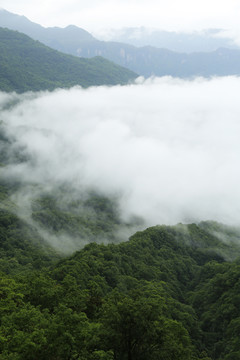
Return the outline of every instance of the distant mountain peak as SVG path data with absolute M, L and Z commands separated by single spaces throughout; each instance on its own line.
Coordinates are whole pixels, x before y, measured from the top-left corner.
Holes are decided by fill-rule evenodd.
M 62 41 L 69 40 L 69 37 L 73 37 L 70 40 L 77 39 L 80 41 L 90 41 L 94 39 L 90 33 L 83 29 L 74 25 L 69 25 L 65 28 L 57 27 L 44 27 L 38 24 L 31 21 L 26 17 L 12 13 L 4 9 L 0 13 L 0 27 L 5 27 L 11 30 L 19 31 L 33 38 L 33 39 L 38 40 L 48 46 L 50 46 L 58 50 L 61 50 L 61 45 Z
M 75 29 L 73 30 L 81 29 L 75 25 L 71 25 L 71 24 L 67 26 L 66 25 L 65 29 Z

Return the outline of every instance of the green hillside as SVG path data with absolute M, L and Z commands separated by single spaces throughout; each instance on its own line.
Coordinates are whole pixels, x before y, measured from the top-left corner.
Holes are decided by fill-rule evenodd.
M 239 244 L 235 243 L 240 233 L 233 229 L 216 223 L 204 223 L 197 225 L 157 226 L 135 234 L 129 241 L 119 244 L 99 245 L 93 243 L 69 257 L 56 262 L 56 257 L 47 265 L 42 263 L 42 269 L 25 266 L 26 270 L 8 274 L 8 268 L 2 270 L 0 282 L 0 359 L 23 359 L 56 360 L 60 359 L 97 360 L 201 360 L 239 359 L 239 326 L 240 312 L 239 303 L 240 269 L 239 260 L 225 261 L 225 253 L 228 258 L 230 252 L 235 257 L 240 254 Z M 222 236 L 232 233 L 234 242 L 225 245 L 212 233 L 213 229 L 221 232 Z M 22 250 L 18 235 L 25 236 L 15 227 L 15 233 L 11 233 L 11 238 L 15 240 L 15 248 Z M 31 258 L 36 251 L 33 245 L 32 252 L 26 251 L 26 257 Z M 5 223 L 1 222 L 0 232 L 4 232 L 6 227 Z M 12 219 L 12 227 L 16 220 Z M 12 239 L 9 243 L 14 247 Z
M 111 62 L 100 57 L 89 59 L 78 58 L 73 56 L 64 54 L 57 51 L 53 50 L 23 34 L 6 29 L 0 28 L 0 90 L 5 91 L 15 91 L 19 92 L 45 90 L 52 90 L 58 87 L 63 88 L 67 88 L 76 85 L 80 85 L 84 87 L 107 84 L 107 85 L 124 84 L 136 78 L 136 74 Z

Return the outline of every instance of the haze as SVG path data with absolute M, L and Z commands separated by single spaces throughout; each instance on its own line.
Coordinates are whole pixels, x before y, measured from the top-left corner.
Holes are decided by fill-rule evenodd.
M 82 1 L 70 0 L 44 0 L 37 4 L 33 1 L 27 0 L 2 0 L 0 5 L 8 11 L 27 16 L 31 20 L 45 26 L 65 26 L 73 24 L 86 29 L 91 32 L 95 32 L 103 28 L 116 28 L 137 26 L 154 27 L 159 29 L 170 30 L 191 31 L 209 28 L 222 28 L 239 33 L 240 26 L 239 21 L 240 2 L 236 0 L 194 0 L 196 1 L 186 0 L 179 1 L 173 0 L 166 1 L 160 0 L 117 0 L 113 1 L 107 0 L 98 1 L 94 0 Z
M 22 148 L 28 160 L 24 163 L 4 168 L 4 175 L 19 179 L 25 185 L 32 183 L 49 188 L 66 182 L 72 190 L 80 193 L 90 188 L 101 192 L 108 196 L 118 196 L 123 219 L 129 219 L 133 214 L 145 219 L 148 225 L 165 224 L 206 220 L 215 220 L 226 223 L 239 225 L 240 183 L 240 170 L 238 164 L 240 153 L 239 133 L 240 129 L 240 106 L 239 101 L 240 79 L 233 77 L 187 81 L 167 77 L 145 80 L 139 78 L 134 85 L 110 87 L 95 87 L 85 90 L 78 88 L 33 94 L 17 95 L 0 93 L 1 119 L 6 125 L 8 134 L 16 138 L 15 146 Z M 25 200 L 30 202 L 33 195 L 29 193 Z

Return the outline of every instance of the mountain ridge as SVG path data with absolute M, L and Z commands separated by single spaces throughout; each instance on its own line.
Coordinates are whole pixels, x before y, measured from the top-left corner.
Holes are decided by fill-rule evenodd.
M 146 28 L 142 26 L 143 27 L 128 27 L 117 30 L 111 29 L 100 32 L 100 40 L 121 42 L 138 47 L 151 46 L 158 48 L 167 48 L 175 52 L 185 53 L 198 52 L 210 52 L 215 50 L 220 47 L 235 48 L 239 48 L 232 38 L 228 38 L 224 29 L 208 29 L 200 31 L 188 32 L 180 32 Z
M 225 49 L 228 55 L 224 56 L 217 50 L 209 52 L 193 52 L 189 53 L 177 52 L 164 48 L 158 48 L 151 46 L 137 47 L 125 43 L 101 41 L 96 39 L 89 33 L 84 30 L 73 25 L 65 28 L 45 28 L 28 20 L 27 18 L 12 14 L 3 10 L 0 14 L 0 26 L 8 26 L 20 31 L 25 32 L 32 37 L 57 50 L 76 56 L 86 58 L 91 58 L 97 56 L 101 56 L 140 75 L 145 77 L 156 76 L 170 76 L 184 78 L 221 76 L 240 75 L 240 49 Z M 5 13 L 10 20 L 5 19 Z
M 107 60 L 100 57 L 96 57 L 91 59 L 82 59 L 56 51 L 46 46 L 38 41 L 36 41 L 25 35 L 16 31 L 0 28 L 0 47 L 1 51 L 0 58 L 0 89 L 4 91 L 11 91 L 22 92 L 27 91 L 52 90 L 58 87 L 63 88 L 68 88 L 77 85 L 85 87 L 96 85 L 110 85 L 125 84 L 137 77 L 134 73 Z

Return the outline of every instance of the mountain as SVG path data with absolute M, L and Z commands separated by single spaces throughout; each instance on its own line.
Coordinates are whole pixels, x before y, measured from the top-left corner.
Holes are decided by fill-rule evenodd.
M 45 28 L 37 24 L 33 23 L 23 16 L 12 14 L 4 10 L 0 10 L 0 26 L 4 26 L 16 30 L 20 31 L 56 49 L 79 57 L 90 58 L 97 56 L 101 56 L 138 74 L 148 77 L 153 75 L 158 76 L 163 76 L 168 75 L 178 77 L 190 77 L 201 76 L 205 77 L 216 76 L 240 75 L 240 50 L 222 47 L 222 45 L 227 45 L 227 41 L 214 40 L 216 44 L 221 45 L 221 48 L 207 52 L 195 51 L 197 52 L 177 52 L 166 49 L 149 46 L 139 47 L 123 43 L 108 41 L 99 41 L 86 31 L 75 26 L 69 26 L 65 28 Z M 206 37 L 210 39 L 212 35 L 207 33 Z M 171 44 L 170 39 L 165 45 Z M 202 39 L 200 35 L 199 41 Z
M 146 77 L 155 76 L 169 76 L 185 78 L 200 76 L 206 77 L 217 76 L 240 75 L 240 50 L 220 48 L 213 52 L 181 53 L 174 52 L 166 49 L 160 49 L 148 46 L 142 48 L 138 48 L 128 45 L 118 43 L 104 42 L 92 42 L 83 47 L 77 52 L 84 57 L 91 57 L 97 54 L 113 61 Z
M 125 28 L 116 30 L 112 29 L 108 31 L 102 31 L 101 40 L 111 41 L 115 41 L 128 44 L 139 47 L 150 46 L 160 48 L 166 48 L 169 50 L 182 53 L 201 52 L 211 52 L 223 47 L 234 49 L 239 49 L 239 48 L 233 39 L 229 38 L 225 35 L 223 29 L 208 29 L 204 31 L 197 31 L 189 33 L 169 31 L 155 29 L 151 29 L 143 27 L 135 27 L 131 28 Z
M 76 85 L 80 85 L 84 87 L 95 85 L 101 85 L 105 84 L 109 85 L 122 84 L 134 79 L 138 76 L 134 73 L 100 57 L 96 57 L 91 59 L 82 59 L 69 55 L 64 54 L 50 48 L 36 41 L 21 33 L 6 29 L 0 28 L 0 89 L 4 91 L 17 91 L 17 92 L 45 90 L 52 90 L 58 87 L 70 87 Z
M 2 9 L 0 12 L 0 26 L 3 27 L 21 32 L 29 36 L 34 39 L 39 41 L 57 50 L 69 53 L 73 53 L 73 49 L 74 49 L 78 46 L 79 42 L 82 42 L 95 40 L 91 34 L 84 30 L 75 26 L 71 25 L 65 28 L 54 27 L 50 28 L 45 28 L 38 24 L 32 22 L 25 17 L 14 14 Z
M 0 307 L 0 332 L 1 336 L 0 349 L 2 358 L 21 360 L 26 359 L 53 360 L 58 359 L 115 360 L 166 360 L 226 360 L 239 358 L 239 292 L 240 262 L 234 258 L 239 252 L 239 244 L 223 244 L 215 234 L 222 236 L 231 234 L 239 240 L 239 231 L 214 223 L 202 223 L 198 225 L 156 226 L 135 234 L 128 241 L 117 245 L 111 244 L 107 245 L 92 243 L 70 256 L 57 261 L 56 256 L 48 266 L 39 260 L 40 269 L 31 267 L 31 252 L 26 253 L 25 271 L 8 273 L 9 265 L 17 260 L 13 258 L 5 259 L 3 251 L 2 271 L 0 281 L 1 298 Z M 12 219 L 7 222 L 12 229 L 10 245 L 15 248 L 15 256 L 19 261 L 19 255 L 25 251 L 17 237 L 20 229 L 14 226 Z M 226 261 L 224 256 L 227 252 L 234 254 L 233 261 Z M 6 226 L 4 222 L 0 228 L 3 234 Z M 4 246 L 3 235 L 0 249 Z
M 129 239 L 123 229 L 116 202 L 93 192 L 77 199 L 77 190 L 72 194 L 65 184 L 47 189 L 42 193 L 40 187 L 28 180 L 25 188 L 19 177 L 6 176 L 12 165 L 24 169 L 24 162 L 31 159 L 24 148 L 17 145 L 13 135 L 9 136 L 2 121 L 0 128 L 0 248 L 0 359 L 29 360 L 63 360 L 67 359 L 104 360 L 237 360 L 240 354 L 239 337 L 240 315 L 240 229 L 211 221 L 171 226 L 159 225 L 134 233 Z M 124 242 L 119 242 L 114 238 L 115 231 L 122 232 Z M 65 244 L 65 252 L 56 250 L 56 242 Z M 77 247 L 71 251 L 71 239 L 75 239 Z M 36 192 L 28 207 L 27 202 L 35 188 Z M 90 243 L 85 246 L 87 236 Z

